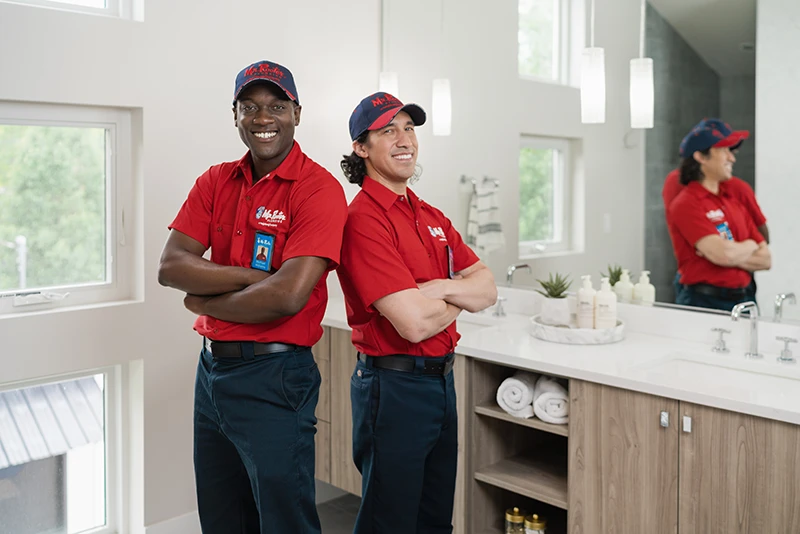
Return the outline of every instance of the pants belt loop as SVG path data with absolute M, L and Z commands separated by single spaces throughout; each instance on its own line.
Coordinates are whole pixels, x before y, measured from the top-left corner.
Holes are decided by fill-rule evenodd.
M 254 346 L 253 342 L 241 342 L 239 344 L 241 352 L 242 359 L 245 361 L 250 361 L 255 359 Z

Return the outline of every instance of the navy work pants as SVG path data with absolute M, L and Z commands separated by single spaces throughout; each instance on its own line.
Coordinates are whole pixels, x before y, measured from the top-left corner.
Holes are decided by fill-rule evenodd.
M 353 421 L 353 453 L 356 466 L 362 475 L 362 501 L 353 534 L 451 534 L 458 447 L 456 397 L 452 371 L 445 376 L 420 374 L 425 358 L 417 357 L 415 372 L 404 372 L 371 367 L 371 362 L 358 362 L 351 378 L 351 394 Z
M 203 534 L 317 534 L 321 531 L 315 504 L 315 483 L 314 479 L 316 418 L 314 414 L 319 395 L 320 375 L 309 348 L 301 348 L 291 351 L 239 359 L 214 359 L 205 346 L 200 355 L 195 387 L 194 458 L 199 515 Z

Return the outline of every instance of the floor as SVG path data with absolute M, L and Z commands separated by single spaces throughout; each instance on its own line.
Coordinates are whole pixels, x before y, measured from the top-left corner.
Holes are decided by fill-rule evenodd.
M 323 534 L 352 534 L 357 514 L 360 504 L 360 498 L 353 495 L 346 495 L 318 505 L 317 507 L 321 523 Z

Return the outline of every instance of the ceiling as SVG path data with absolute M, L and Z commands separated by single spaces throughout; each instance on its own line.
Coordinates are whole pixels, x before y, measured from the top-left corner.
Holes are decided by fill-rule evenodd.
M 755 46 L 756 32 L 756 0 L 647 0 L 704 60 L 713 69 L 721 76 L 744 75 L 755 75 L 755 50 L 743 51 L 741 47 L 743 42 Z

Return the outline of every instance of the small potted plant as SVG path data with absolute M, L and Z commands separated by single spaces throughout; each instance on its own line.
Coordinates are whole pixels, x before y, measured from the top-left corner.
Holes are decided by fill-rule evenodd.
M 542 303 L 540 318 L 542 323 L 553 326 L 569 326 L 570 322 L 570 306 L 567 297 L 567 292 L 571 284 L 568 276 L 565 277 L 558 273 L 554 276 L 551 272 L 547 281 L 537 280 L 542 288 L 535 290 L 545 297 Z
M 609 265 L 607 273 L 600 273 L 602 277 L 609 277 L 609 284 L 611 285 L 612 289 L 620 279 L 623 271 L 622 267 L 619 265 L 615 265 L 613 266 Z

